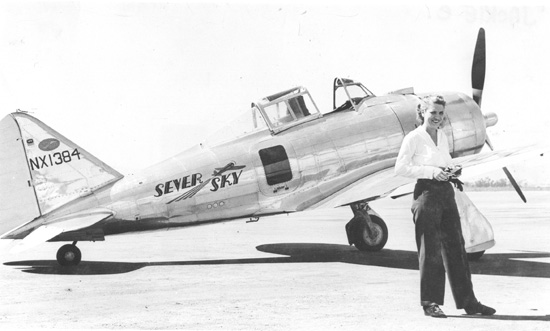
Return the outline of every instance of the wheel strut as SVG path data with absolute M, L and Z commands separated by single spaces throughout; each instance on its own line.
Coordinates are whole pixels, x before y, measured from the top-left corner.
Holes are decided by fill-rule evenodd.
M 388 238 L 388 230 L 385 223 L 370 207 L 367 202 L 358 202 L 350 205 L 354 216 L 345 226 L 349 244 L 354 245 L 361 251 L 380 251 L 385 245 Z

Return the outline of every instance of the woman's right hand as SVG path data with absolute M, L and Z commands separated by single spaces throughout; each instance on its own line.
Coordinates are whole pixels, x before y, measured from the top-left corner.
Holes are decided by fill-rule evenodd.
M 433 178 L 439 181 L 447 181 L 449 177 L 448 173 L 443 170 L 438 168 L 434 173 Z

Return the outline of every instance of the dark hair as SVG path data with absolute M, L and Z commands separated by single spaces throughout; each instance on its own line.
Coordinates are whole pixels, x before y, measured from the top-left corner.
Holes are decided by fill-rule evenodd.
M 445 109 L 446 103 L 446 102 L 442 95 L 429 95 L 420 98 L 420 102 L 417 107 L 417 117 L 421 123 L 422 125 L 424 122 L 424 117 L 422 114 L 430 105 L 434 105 L 437 104 L 442 105 Z

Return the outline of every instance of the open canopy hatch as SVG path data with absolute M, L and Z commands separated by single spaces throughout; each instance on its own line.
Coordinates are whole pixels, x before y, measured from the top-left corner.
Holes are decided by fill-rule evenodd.
M 334 78 L 333 91 L 333 110 L 338 111 L 349 109 L 354 109 L 352 110 L 358 111 L 358 106 L 362 101 L 375 96 L 375 95 L 362 84 L 351 79 L 341 78 Z

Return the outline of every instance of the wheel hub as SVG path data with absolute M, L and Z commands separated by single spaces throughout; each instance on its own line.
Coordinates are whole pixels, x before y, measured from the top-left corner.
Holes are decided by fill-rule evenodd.
M 75 258 L 75 253 L 71 251 L 69 251 L 64 254 L 64 259 L 67 261 L 73 261 Z
M 382 230 L 380 226 L 374 223 L 370 223 L 368 227 L 369 229 L 365 228 L 363 232 L 363 237 L 365 242 L 372 246 L 374 246 L 378 244 L 382 241 L 383 237 L 383 235 Z

